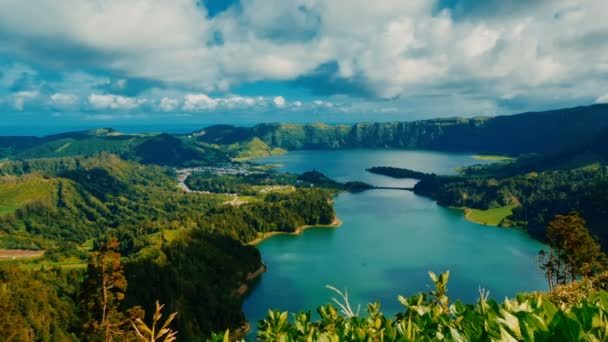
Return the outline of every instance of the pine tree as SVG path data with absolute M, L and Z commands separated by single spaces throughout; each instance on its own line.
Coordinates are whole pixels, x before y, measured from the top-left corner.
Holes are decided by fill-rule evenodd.
M 83 305 L 87 319 L 84 326 L 90 340 L 112 341 L 114 336 L 124 334 L 124 326 L 129 322 L 119 310 L 119 303 L 124 300 L 127 284 L 118 251 L 119 243 L 115 238 L 111 238 L 101 243 L 98 250 L 91 255 L 87 270 L 87 276 L 83 285 Z
M 578 276 L 588 277 L 606 268 L 607 256 L 603 253 L 599 244 L 591 235 L 586 227 L 586 223 L 579 213 L 573 212 L 567 215 L 557 215 L 549 222 L 546 233 L 547 239 L 551 248 L 548 253 L 543 250 L 539 251 L 539 261 L 541 269 L 544 271 L 550 288 L 552 288 L 556 285 L 565 284 L 574 281 Z

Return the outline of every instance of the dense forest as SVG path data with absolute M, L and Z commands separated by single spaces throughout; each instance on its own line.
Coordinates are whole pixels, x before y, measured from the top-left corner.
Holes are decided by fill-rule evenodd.
M 3 283 L 11 284 L 1 295 L 27 300 L 27 296 L 36 297 L 34 302 L 12 304 L 5 309 L 22 319 L 23 336 L 49 336 L 49 340 L 78 340 L 87 334 L 83 321 L 79 320 L 78 311 L 83 309 L 79 301 L 83 291 L 79 286 L 86 278 L 82 271 L 90 255 L 110 237 L 117 239 L 116 253 L 120 253 L 124 264 L 126 287 L 121 310 L 137 306 L 153 313 L 155 300 L 160 300 L 168 310 L 181 312 L 174 324 L 180 331 L 180 336 L 189 340 L 204 339 L 211 331 L 241 327 L 244 322 L 241 306 L 242 294 L 239 290 L 262 265 L 259 251 L 247 243 L 270 231 L 293 231 L 301 225 L 330 224 L 334 218 L 332 197 L 337 189 L 325 189 L 296 181 L 297 175 L 266 173 L 257 174 L 255 196 L 188 193 L 178 189 L 175 170 L 124 160 L 115 155 L 104 153 L 89 157 L 70 157 L 5 161 L 0 167 L 0 249 L 11 250 L 19 249 L 44 251 L 43 258 L 11 262 L 0 262 Z M 32 284 L 31 290 L 46 294 L 38 297 L 23 286 L 23 282 L 32 276 L 47 280 Z M 271 186 L 282 180 L 290 180 L 290 187 L 276 189 Z M 233 177 L 237 184 L 251 184 L 251 177 Z M 41 307 L 32 318 L 32 304 Z M 217 176 L 219 185 L 227 177 Z M 65 315 L 65 323 L 57 322 Z
M 482 209 L 487 209 L 512 205 L 515 207 L 511 216 L 507 217 L 505 224 L 526 227 L 533 236 L 543 239 L 545 226 L 553 216 L 575 210 L 581 213 L 589 223 L 589 228 L 601 241 L 604 246 L 608 247 L 608 232 L 605 228 L 608 216 L 604 203 L 608 203 L 608 168 L 604 165 L 594 165 L 586 167 L 566 170 L 556 170 L 540 172 L 532 172 L 511 177 L 499 178 L 489 176 L 479 177 L 443 177 L 439 176 L 427 178 L 416 184 L 414 189 L 416 193 L 429 196 L 437 200 L 441 205 Z
M 586 138 L 577 145 L 552 154 L 524 156 L 513 162 L 508 162 L 464 168 L 459 176 L 432 176 L 422 179 L 414 188 L 414 192 L 435 198 L 441 205 L 482 209 L 513 206 L 512 214 L 504 219 L 503 224 L 524 227 L 536 238 L 545 239 L 545 229 L 551 218 L 558 214 L 566 214 L 571 211 L 577 211 L 585 218 L 593 235 L 597 237 L 604 248 L 608 248 L 608 231 L 605 226 L 608 221 L 608 212 L 605 205 L 608 201 L 608 135 L 604 129 L 598 135 Z

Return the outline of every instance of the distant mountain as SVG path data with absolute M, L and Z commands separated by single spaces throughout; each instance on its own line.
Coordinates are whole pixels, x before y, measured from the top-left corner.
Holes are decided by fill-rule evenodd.
M 536 153 L 554 153 L 589 140 L 608 127 L 608 104 L 598 104 L 590 106 L 492 117 L 460 118 L 446 118 L 408 122 L 360 123 L 352 125 L 300 124 L 261 124 L 248 128 L 223 125 L 208 127 L 196 134 L 197 140 L 208 143 L 232 143 L 246 141 L 256 137 L 271 146 L 290 150 L 301 149 L 376 148 L 414 148 L 465 152 L 515 154 Z
M 211 126 L 187 135 L 153 134 L 124 134 L 108 128 L 77 132 L 71 132 L 42 137 L 0 137 L 0 158 L 23 159 L 76 156 L 90 156 L 105 152 L 116 154 L 126 159 L 145 163 L 175 166 L 222 163 L 234 158 L 246 158 L 281 153 L 283 149 L 395 148 L 429 149 L 442 151 L 521 155 L 532 153 L 547 155 L 557 154 L 569 149 L 575 153 L 583 146 L 594 154 L 608 135 L 608 103 L 591 106 L 493 117 L 459 118 L 446 118 L 407 122 L 361 123 L 349 125 L 264 123 L 249 127 L 222 125 Z

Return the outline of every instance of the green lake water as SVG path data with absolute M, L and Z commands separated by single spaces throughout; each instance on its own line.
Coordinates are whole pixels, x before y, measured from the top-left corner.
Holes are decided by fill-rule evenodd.
M 441 272 L 450 269 L 449 295 L 467 302 L 475 301 L 481 288 L 489 290 L 492 297 L 500 300 L 517 292 L 546 289 L 545 281 L 536 264 L 537 252 L 544 246 L 519 230 L 483 226 L 466 221 L 461 211 L 441 207 L 429 199 L 403 190 L 371 190 L 356 194 L 342 193 L 335 200 L 335 209 L 343 224 L 338 229 L 310 228 L 299 236 L 279 235 L 262 242 L 258 247 L 268 268 L 245 300 L 244 309 L 247 318 L 253 325 L 264 316 L 269 308 L 292 311 L 314 310 L 320 305 L 328 303 L 334 295 L 324 285 L 330 285 L 347 290 L 354 308 L 360 304 L 363 311 L 369 301 L 380 301 L 386 314 L 401 310 L 396 297 L 432 289 L 427 271 Z M 416 181 L 407 179 L 400 180 L 368 173 L 365 169 L 372 166 L 393 166 L 440 174 L 454 173 L 457 167 L 481 162 L 465 154 L 452 154 L 424 151 L 384 150 L 341 150 L 337 151 L 299 151 L 258 160 L 263 163 L 280 164 L 280 170 L 299 173 L 315 169 L 339 181 L 357 180 L 380 186 L 412 186 Z

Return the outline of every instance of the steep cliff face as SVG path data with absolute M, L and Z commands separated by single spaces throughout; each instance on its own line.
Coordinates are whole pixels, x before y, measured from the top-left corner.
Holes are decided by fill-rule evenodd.
M 236 141 L 243 137 L 257 137 L 272 147 L 278 147 L 290 150 L 303 149 L 376 148 L 415 148 L 466 152 L 515 154 L 528 153 L 551 153 L 585 142 L 608 126 L 608 105 L 595 105 L 586 107 L 580 107 L 542 112 L 526 113 L 508 116 L 465 118 L 447 118 L 408 122 L 359 123 L 353 125 L 301 124 L 260 124 L 250 128 L 241 128 L 221 126 L 212 126 L 205 129 L 205 134 L 198 137 L 205 142 L 217 142 L 218 136 L 223 136 L 221 140 Z

